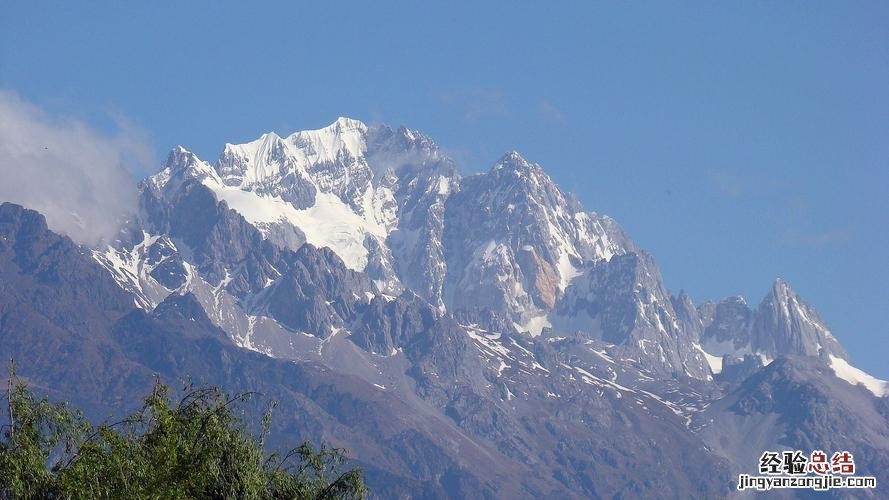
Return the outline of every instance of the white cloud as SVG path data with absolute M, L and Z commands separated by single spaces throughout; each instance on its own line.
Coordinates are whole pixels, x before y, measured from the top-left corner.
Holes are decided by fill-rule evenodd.
M 564 125 L 566 121 L 565 114 L 558 107 L 548 100 L 544 99 L 538 103 L 538 114 L 543 120 L 562 125 Z
M 128 121 L 117 119 L 118 130 L 113 133 L 104 133 L 79 120 L 53 117 L 9 91 L 0 90 L 0 202 L 9 201 L 39 211 L 46 216 L 49 228 L 68 235 L 77 242 L 92 245 L 114 236 L 123 217 L 137 210 L 137 193 L 135 181 L 131 173 L 154 163 L 153 153 L 142 133 Z

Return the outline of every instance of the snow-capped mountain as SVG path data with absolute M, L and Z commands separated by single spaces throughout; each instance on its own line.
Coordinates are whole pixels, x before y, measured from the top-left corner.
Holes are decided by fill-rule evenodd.
M 470 323 L 477 323 L 479 315 L 494 314 L 511 328 L 534 337 L 553 326 L 552 319 L 570 329 L 577 326 L 596 338 L 620 338 L 620 351 L 655 373 L 680 373 L 702 379 L 711 377 L 700 352 L 685 348 L 695 342 L 674 327 L 678 322 L 653 261 L 648 256 L 641 272 L 628 271 L 630 287 L 648 278 L 659 303 L 645 306 L 650 297 L 641 297 L 630 307 L 638 316 L 638 324 L 652 328 L 649 338 L 640 338 L 641 325 L 632 340 L 626 326 L 614 324 L 615 331 L 599 332 L 593 323 L 574 325 L 574 319 L 594 319 L 575 305 L 594 298 L 578 296 L 583 287 L 570 288 L 574 280 L 606 267 L 613 257 L 639 251 L 612 218 L 583 210 L 577 200 L 561 191 L 541 167 L 510 151 L 487 172 L 461 178 L 453 164 L 429 138 L 405 128 L 371 127 L 343 117 L 327 127 L 282 138 L 272 132 L 244 145 L 227 144 L 213 166 L 180 147 L 171 152 L 162 170 L 142 183 L 146 233 L 186 237 L 191 228 L 177 229 L 182 220 L 195 217 L 197 199 L 214 199 L 242 218 L 262 239 L 281 249 L 296 250 L 306 244 L 332 250 L 348 269 L 366 274 L 373 280 L 374 289 L 366 293 L 397 296 L 409 289 L 442 313 L 458 314 Z M 212 249 L 213 256 L 193 262 L 201 279 L 228 292 L 252 313 L 282 273 L 273 262 L 245 269 L 241 256 L 226 249 Z M 325 332 L 307 332 L 324 337 Z
M 637 246 L 612 218 L 585 209 L 538 165 L 510 151 L 484 172 L 462 177 L 454 161 L 421 132 L 341 118 L 329 126 L 282 137 L 270 132 L 246 144 L 226 144 L 212 164 L 181 147 L 173 148 L 160 170 L 140 183 L 140 209 L 113 245 L 85 250 L 47 230 L 38 214 L 5 203 L 0 210 L 0 277 L 13 285 L 0 288 L 0 332 L 15 340 L 0 346 L 31 362 L 34 377 L 49 387 L 67 387 L 68 379 L 54 376 L 51 359 L 20 347 L 26 343 L 88 355 L 116 367 L 96 375 L 95 407 L 104 411 L 123 400 L 127 384 L 140 385 L 151 372 L 170 378 L 198 374 L 228 383 L 254 385 L 287 399 L 289 432 L 342 441 L 370 471 L 383 496 L 560 497 L 661 496 L 659 480 L 678 476 L 675 497 L 721 497 L 731 490 L 732 474 L 757 465 L 738 460 L 755 452 L 743 446 L 772 447 L 835 444 L 833 434 L 849 431 L 835 412 L 850 411 L 869 439 L 855 440 L 867 468 L 889 463 L 889 385 L 857 369 L 812 306 L 779 279 L 755 310 L 740 296 L 696 305 L 688 293 L 671 294 L 653 258 Z M 67 355 L 74 378 L 93 364 Z M 757 440 L 744 444 L 750 421 L 761 427 Z M 60 310 L 31 307 L 57 296 Z M 802 425 L 813 434 L 804 441 L 787 424 Z M 849 389 L 836 406 L 827 403 Z M 810 383 L 818 389 L 792 393 Z
M 143 214 L 135 242 L 108 248 L 95 256 L 135 296 L 138 306 L 150 309 L 171 292 L 193 291 L 211 311 L 226 303 L 225 320 L 218 323 L 235 338 L 247 338 L 248 316 L 273 324 L 286 325 L 266 302 L 279 295 L 292 261 L 282 262 L 281 250 L 295 251 L 308 246 L 330 250 L 347 269 L 371 280 L 355 293 L 358 302 L 368 303 L 378 296 L 390 299 L 409 293 L 428 303 L 438 316 L 448 314 L 470 325 L 494 321 L 500 328 L 529 336 L 575 334 L 603 342 L 614 354 L 657 376 L 686 376 L 706 381 L 721 370 L 723 358 L 756 354 L 766 363 L 780 355 L 847 357 L 815 311 L 779 279 L 755 312 L 740 297 L 695 306 L 687 295 L 670 296 L 653 259 L 637 248 L 612 218 L 584 210 L 574 198 L 561 191 L 540 165 L 528 161 L 516 152 L 506 153 L 488 172 L 461 177 L 455 165 L 426 135 L 405 128 L 369 127 L 354 119 L 340 118 L 330 126 L 281 137 L 271 132 L 245 144 L 226 144 L 214 164 L 207 163 L 180 146 L 172 150 L 161 171 L 141 183 Z M 321 330 L 302 332 L 322 339 L 334 328 L 348 328 L 346 317 Z

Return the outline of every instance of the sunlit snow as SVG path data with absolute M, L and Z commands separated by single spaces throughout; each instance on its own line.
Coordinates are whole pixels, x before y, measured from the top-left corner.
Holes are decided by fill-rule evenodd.
M 844 359 L 830 355 L 830 365 L 837 377 L 846 381 L 854 385 L 861 384 L 876 396 L 882 397 L 889 393 L 889 382 L 878 379 L 863 371 L 851 365 Z

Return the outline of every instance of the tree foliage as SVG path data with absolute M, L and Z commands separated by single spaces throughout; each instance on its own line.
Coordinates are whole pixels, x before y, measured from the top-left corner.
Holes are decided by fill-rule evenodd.
M 244 419 L 238 417 L 235 410 L 253 394 L 229 396 L 215 387 L 187 387 L 180 398 L 174 398 L 169 387 L 157 382 L 138 412 L 120 421 L 94 426 L 78 412 L 65 403 L 53 403 L 36 395 L 11 372 L 7 390 L 7 422 L 0 437 L 0 498 L 39 498 L 82 499 L 104 498 L 151 499 L 208 498 L 310 499 L 363 498 L 366 492 L 361 471 L 357 469 L 343 470 L 346 460 L 345 451 L 324 445 L 317 449 L 307 442 L 285 453 L 265 454 L 264 443 L 270 425 L 271 407 L 265 413 L 258 437 L 250 432 Z

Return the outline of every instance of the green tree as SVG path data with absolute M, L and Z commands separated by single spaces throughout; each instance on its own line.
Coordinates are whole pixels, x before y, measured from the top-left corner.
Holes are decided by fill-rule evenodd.
M 306 499 L 364 498 L 366 491 L 360 469 L 343 470 L 347 459 L 344 450 L 322 445 L 317 449 L 307 442 L 285 453 L 264 453 L 264 442 L 269 428 L 272 406 L 265 412 L 259 436 L 249 431 L 246 421 L 236 415 L 235 409 L 254 395 L 249 393 L 231 396 L 214 387 L 187 387 L 181 399 L 174 398 L 169 387 L 157 382 L 138 412 L 118 422 L 95 427 L 77 411 L 65 403 L 51 403 L 45 398 L 39 398 L 11 370 L 7 390 L 7 422 L 0 437 L 0 498 L 24 498 L 92 499 L 96 498 L 161 499 L 209 498 Z

